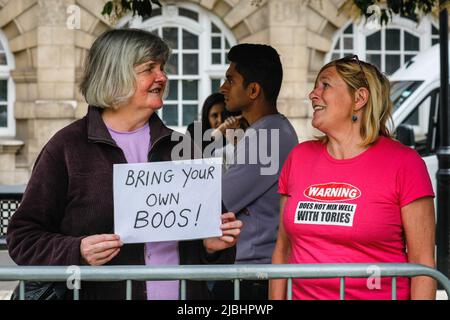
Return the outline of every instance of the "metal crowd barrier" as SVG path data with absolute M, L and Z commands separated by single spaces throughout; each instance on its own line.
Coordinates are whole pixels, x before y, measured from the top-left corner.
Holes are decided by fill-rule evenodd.
M 287 299 L 292 300 L 292 279 L 297 278 L 307 279 L 322 278 L 340 278 L 340 299 L 345 301 L 345 278 L 370 278 L 373 274 L 367 270 L 377 269 L 377 274 L 381 277 L 392 277 L 392 299 L 397 300 L 397 277 L 404 277 L 427 276 L 434 278 L 442 287 L 450 299 L 450 280 L 437 270 L 417 264 L 314 264 L 296 265 L 290 264 L 286 265 L 192 265 L 151 267 L 145 266 L 102 266 L 98 267 L 86 266 L 77 267 L 78 274 L 80 281 L 126 281 L 126 299 L 131 301 L 132 297 L 131 287 L 132 281 L 161 280 L 180 280 L 181 300 L 186 300 L 186 280 L 234 280 L 234 300 L 239 300 L 240 293 L 239 286 L 239 280 L 288 279 Z M 0 281 L 7 281 L 16 280 L 20 281 L 20 299 L 24 300 L 24 281 L 60 281 L 65 282 L 72 273 L 68 272 L 70 267 L 64 266 L 15 266 L 13 267 L 0 267 Z M 79 290 L 74 288 L 73 293 L 74 300 L 79 300 Z

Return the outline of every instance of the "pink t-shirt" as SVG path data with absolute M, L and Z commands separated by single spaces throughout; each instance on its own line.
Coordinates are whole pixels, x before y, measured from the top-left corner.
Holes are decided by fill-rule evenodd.
M 339 160 L 332 158 L 323 144 L 317 141 L 309 141 L 297 145 L 290 154 L 283 167 L 279 181 L 279 193 L 289 196 L 284 209 L 283 221 L 286 232 L 291 242 L 291 253 L 288 263 L 299 264 L 336 263 L 407 263 L 407 257 L 401 218 L 401 208 L 419 198 L 434 195 L 430 179 L 424 162 L 415 151 L 390 138 L 382 137 L 365 152 L 351 159 Z M 339 299 L 339 279 L 298 279 L 293 281 L 293 299 Z M 346 278 L 345 299 L 391 299 L 391 278 L 384 278 L 378 283 L 372 279 L 358 279 Z M 397 299 L 409 299 L 410 294 L 409 278 L 397 278 Z

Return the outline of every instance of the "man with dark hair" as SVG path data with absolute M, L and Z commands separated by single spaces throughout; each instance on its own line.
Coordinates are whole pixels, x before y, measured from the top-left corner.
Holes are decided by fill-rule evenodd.
M 230 49 L 228 59 L 231 63 L 226 73 L 226 80 L 219 90 L 224 94 L 227 111 L 240 111 L 250 126 L 237 144 L 235 153 L 229 168 L 223 176 L 222 189 L 223 206 L 227 209 L 237 213 L 244 224 L 237 246 L 236 264 L 270 264 L 273 250 L 276 242 L 279 219 L 279 208 L 278 181 L 279 173 L 288 154 L 298 142 L 297 135 L 287 118 L 278 112 L 276 103 L 281 86 L 283 72 L 280 59 L 276 50 L 270 46 L 257 44 L 239 44 Z M 268 282 L 264 280 L 254 281 L 241 281 L 241 299 L 268 299 Z M 233 299 L 233 284 L 229 281 L 215 282 L 214 291 L 216 299 Z
M 270 46 L 255 44 L 242 44 L 232 47 L 228 54 L 229 61 L 231 61 L 237 72 L 243 76 L 243 86 L 246 87 L 253 82 L 259 84 L 263 90 L 266 101 L 276 110 L 276 102 L 281 87 L 283 72 L 279 56 L 276 50 Z

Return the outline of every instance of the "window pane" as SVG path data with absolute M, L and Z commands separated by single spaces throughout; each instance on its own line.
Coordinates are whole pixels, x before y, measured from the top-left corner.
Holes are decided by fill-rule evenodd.
M 386 67 L 385 71 L 387 74 L 391 74 L 397 70 L 400 66 L 400 55 L 386 55 Z
M 174 49 L 178 49 L 178 28 L 163 28 L 163 39 L 166 41 L 170 48 Z
M 405 62 L 406 63 L 412 59 L 415 55 L 405 55 L 404 63 Z
M 331 59 L 334 60 L 341 58 L 339 57 L 341 56 L 337 53 L 336 53 L 332 54 L 332 55 Z
M 353 49 L 353 38 L 344 38 L 344 49 L 351 50 Z
M 197 100 L 198 98 L 198 80 L 183 80 L 182 84 L 183 90 L 183 100 Z
M 438 35 L 439 33 L 438 27 L 437 29 L 433 24 L 432 26 L 432 34 L 434 35 Z
M 183 29 L 183 49 L 198 49 L 198 36 Z
M 228 40 L 225 39 L 225 47 L 226 49 L 230 49 L 230 45 L 228 41 Z
M 221 49 L 221 37 L 211 37 L 211 42 L 213 50 L 214 49 Z
M 436 45 L 435 44 L 439 43 L 439 39 L 437 38 L 433 39 L 432 40 L 432 45 Z
M 165 105 L 162 110 L 163 112 L 163 120 L 166 125 L 171 126 L 177 126 L 178 124 L 178 109 L 177 105 Z
M 386 32 L 386 50 L 400 50 L 400 30 L 398 29 L 387 29 Z
M 212 93 L 217 92 L 219 92 L 221 84 L 221 79 L 211 79 L 211 91 Z
M 196 21 L 198 21 L 198 13 L 188 9 L 183 8 L 179 8 L 179 15 L 182 16 L 192 19 Z
M 7 65 L 7 60 L 6 53 L 4 52 L 0 52 L 0 65 Z
M 368 54 L 367 57 L 367 61 L 375 65 L 381 70 L 381 55 L 377 54 Z
M 351 24 L 344 30 L 344 34 L 353 34 L 353 24 Z
M 7 80 L 0 80 L 0 101 L 7 101 L 8 97 L 7 96 Z
M 7 127 L 7 106 L 5 105 L 0 105 L 0 127 Z
M 427 139 L 430 134 L 434 135 L 434 130 L 430 130 L 430 119 L 434 128 L 437 119 L 436 110 L 433 110 L 436 106 L 435 94 L 432 93 L 422 101 L 408 116 L 403 122 L 409 124 L 413 126 L 415 139 L 415 143 L 417 147 L 417 151 L 422 155 L 427 154 L 430 147 L 434 149 L 434 146 L 427 146 Z M 434 145 L 434 141 L 431 143 Z
M 196 105 L 183 105 L 183 120 L 182 122 L 183 126 L 187 126 L 188 125 L 195 120 L 197 120 L 198 114 L 198 106 Z
M 366 37 L 366 49 L 369 50 L 381 50 L 381 32 L 379 31 L 371 35 Z
M 340 48 L 340 40 L 339 38 L 334 48 L 334 50 L 339 50 Z
M 212 64 L 221 64 L 221 54 L 219 53 L 212 53 Z
M 391 82 L 391 97 L 393 104 L 393 109 L 394 111 L 399 108 L 402 104 L 410 95 L 416 91 L 418 87 L 422 84 L 422 81 L 394 81 L 396 82 Z
M 178 98 L 178 80 L 169 80 L 169 92 L 167 97 L 166 100 L 177 100 Z
M 152 17 L 161 15 L 162 13 L 162 9 L 159 7 L 154 8 L 152 9 L 152 13 L 151 15 Z
M 213 23 L 211 23 L 212 27 L 212 32 L 215 33 L 221 33 L 220 29 Z
M 418 126 L 419 124 L 419 108 L 415 108 L 413 112 L 402 122 L 405 124 L 415 125 Z
M 199 73 L 198 70 L 198 54 L 183 54 L 183 74 L 188 75 L 195 75 Z
M 408 32 L 405 32 L 405 50 L 418 51 L 419 51 L 419 38 L 415 36 Z
M 167 74 L 172 75 L 178 74 L 178 54 L 172 54 L 166 64 L 165 69 L 167 73 Z

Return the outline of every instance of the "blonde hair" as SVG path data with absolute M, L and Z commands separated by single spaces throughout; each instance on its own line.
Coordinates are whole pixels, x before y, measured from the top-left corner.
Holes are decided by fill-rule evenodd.
M 111 107 L 117 107 L 128 100 L 134 93 L 136 89 L 136 74 L 133 67 L 151 60 L 163 64 L 168 60 L 170 50 L 166 43 L 156 35 L 144 30 L 136 29 L 115 29 L 107 31 L 98 37 L 94 42 L 85 60 L 84 67 L 83 78 L 80 85 L 80 89 L 88 104 L 102 108 Z
M 368 89 L 369 93 L 369 97 L 367 102 L 362 111 L 360 134 L 363 140 L 361 146 L 367 146 L 375 142 L 380 135 L 388 137 L 393 137 L 388 125 L 392 125 L 392 102 L 390 96 L 390 83 L 386 76 L 380 72 L 376 66 L 362 61 L 359 62 L 355 59 L 344 58 L 332 61 L 323 66 L 319 72 L 319 76 L 326 68 L 335 67 L 339 75 L 347 85 L 350 93 L 353 97 L 357 89 L 364 87 Z M 317 138 L 325 143 L 329 140 L 327 136 L 322 136 Z

